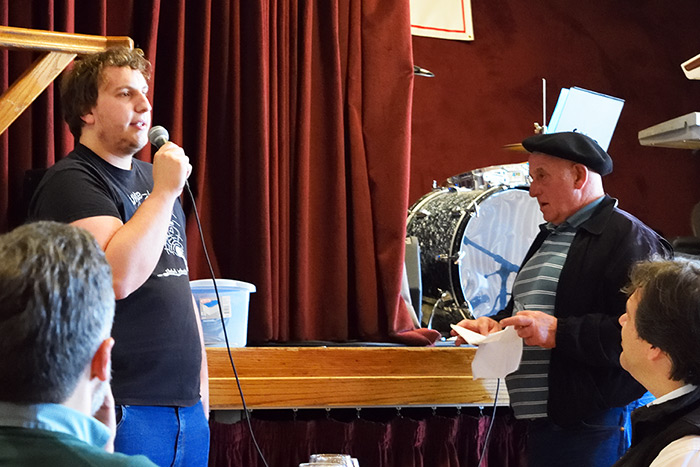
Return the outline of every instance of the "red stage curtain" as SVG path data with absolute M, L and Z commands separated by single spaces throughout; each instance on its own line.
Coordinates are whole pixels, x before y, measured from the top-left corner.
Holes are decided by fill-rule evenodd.
M 485 441 L 491 417 L 486 415 L 480 416 L 474 408 L 467 413 L 424 415 L 425 409 L 410 409 L 411 415 L 376 415 L 383 409 L 363 409 L 359 418 L 348 420 L 333 419 L 334 412 L 304 420 L 265 420 L 254 416 L 251 423 L 258 444 L 269 466 L 296 467 L 300 463 L 308 460 L 311 453 L 345 453 L 357 458 L 362 467 L 444 467 L 477 466 Z M 213 467 L 234 466 L 238 465 L 250 467 L 264 466 L 253 444 L 249 429 L 244 420 L 230 425 L 211 421 L 212 446 L 209 465 Z M 496 415 L 482 466 L 525 467 L 525 425 L 514 420 L 509 409 L 498 409 L 505 412 Z
M 218 276 L 250 282 L 258 286 L 250 305 L 249 342 L 316 340 L 389 340 L 414 327 L 399 297 L 407 207 L 411 109 L 413 78 L 408 3 L 400 0 L 309 0 L 305 1 L 157 0 L 84 0 L 22 1 L 0 0 L 0 21 L 3 25 L 103 35 L 129 35 L 155 65 L 152 83 L 153 121 L 170 129 L 171 138 L 186 149 L 194 168 L 190 183 L 197 200 L 208 246 Z M 22 220 L 22 180 L 26 169 L 48 167 L 70 150 L 73 141 L 60 117 L 60 105 L 52 85 L 0 139 L 0 231 L 5 231 Z M 33 54 L 13 51 L 0 55 L 0 74 L 4 89 L 31 62 Z M 188 224 L 191 278 L 208 276 L 191 209 Z M 404 334 L 404 341 L 427 344 L 421 332 Z M 138 157 L 149 160 L 152 155 L 147 147 Z

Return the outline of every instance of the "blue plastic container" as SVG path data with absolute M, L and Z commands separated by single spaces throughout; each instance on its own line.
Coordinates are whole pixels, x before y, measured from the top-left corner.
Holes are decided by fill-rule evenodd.
M 191 280 L 191 288 L 197 304 L 202 324 L 204 341 L 205 345 L 211 347 L 225 347 L 224 326 L 230 347 L 245 347 L 247 340 L 248 311 L 250 294 L 256 291 L 256 287 L 252 284 L 240 281 L 225 279 L 216 279 L 216 284 L 221 302 L 221 311 L 224 317 L 222 325 L 218 303 L 212 279 Z

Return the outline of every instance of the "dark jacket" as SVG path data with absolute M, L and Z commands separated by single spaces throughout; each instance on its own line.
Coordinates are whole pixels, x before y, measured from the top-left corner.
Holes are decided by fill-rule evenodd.
M 0 429 L 0 465 L 17 467 L 26 466 L 77 467 L 155 467 L 156 465 L 143 455 L 129 456 L 118 453 L 108 453 L 103 448 L 91 445 L 71 434 L 40 429 L 3 426 Z
M 689 435 L 700 435 L 700 387 L 694 391 L 678 398 L 656 405 L 639 408 L 632 413 L 632 443 L 630 449 L 613 467 L 621 467 L 625 466 L 636 467 L 649 466 L 656 458 L 661 451 L 672 442 Z
M 548 417 L 559 426 L 569 426 L 599 412 L 615 407 L 623 406 L 640 397 L 646 391 L 620 365 L 621 342 L 619 316 L 625 312 L 626 296 L 620 289 L 628 283 L 631 264 L 657 254 L 668 256 L 672 254 L 671 246 L 661 237 L 633 216 L 617 208 L 617 201 L 607 195 L 589 219 L 579 227 L 570 248 L 558 282 L 554 314 L 557 319 L 556 347 L 552 350 L 549 373 Z M 544 228 L 533 242 L 523 262 L 524 265 L 540 247 L 549 233 Z M 508 306 L 493 318 L 499 320 L 512 315 L 513 302 L 512 297 Z

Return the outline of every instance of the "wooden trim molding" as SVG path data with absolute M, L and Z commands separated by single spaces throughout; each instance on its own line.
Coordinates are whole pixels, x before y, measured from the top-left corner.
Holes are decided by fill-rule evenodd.
M 470 366 L 476 349 L 467 347 L 322 347 L 258 347 L 232 348 L 231 352 L 248 409 L 295 408 L 335 408 L 437 406 L 477 406 L 493 404 L 498 382 L 494 379 L 473 380 Z M 226 348 L 207 348 L 209 374 L 210 404 L 212 410 L 242 409 L 242 403 Z M 505 383 L 501 383 L 498 397 L 499 405 L 508 405 Z
M 133 48 L 133 40 L 125 36 L 102 36 L 49 31 L 4 26 L 0 26 L 0 47 L 14 49 L 24 49 L 36 51 L 84 54 L 99 52 L 111 47 L 122 46 Z

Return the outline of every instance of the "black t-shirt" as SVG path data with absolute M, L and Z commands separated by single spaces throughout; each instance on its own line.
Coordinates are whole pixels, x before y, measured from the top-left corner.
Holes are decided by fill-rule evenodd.
M 112 357 L 113 378 L 112 387 L 116 403 L 126 405 L 191 406 L 199 400 L 199 379 L 201 363 L 201 350 L 196 318 L 193 308 L 186 255 L 185 216 L 178 198 L 174 205 L 166 243 L 157 266 L 143 285 L 126 298 L 117 301 L 112 335 L 115 341 Z M 152 165 L 133 158 L 131 171 L 112 166 L 80 143 L 69 155 L 49 169 L 38 186 L 30 205 L 30 218 L 34 220 L 52 220 L 68 223 L 92 216 L 114 216 L 126 224 L 153 188 Z

